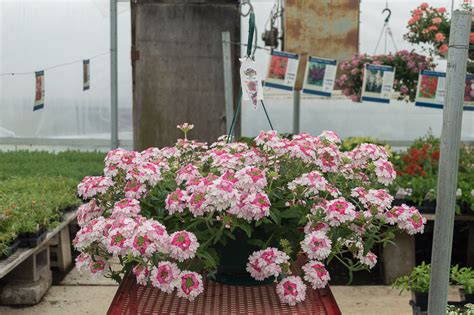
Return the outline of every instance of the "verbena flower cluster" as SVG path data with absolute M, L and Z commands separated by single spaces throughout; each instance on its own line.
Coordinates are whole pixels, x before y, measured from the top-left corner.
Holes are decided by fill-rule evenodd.
M 203 276 L 210 278 L 219 265 L 218 245 L 224 246 L 243 232 L 247 240 L 259 249 L 249 256 L 246 268 L 249 274 L 258 281 L 273 278 L 277 280 L 276 292 L 283 303 L 293 305 L 304 300 L 307 286 L 314 289 L 325 287 L 331 278 L 325 264 L 332 259 L 339 260 L 352 271 L 375 267 L 378 258 L 371 250 L 374 244 L 390 241 L 394 228 L 411 234 L 423 232 L 425 220 L 414 207 L 405 206 L 391 207 L 393 199 L 385 187 L 397 177 L 385 147 L 364 143 L 349 151 L 341 151 L 341 139 L 333 132 L 325 131 L 319 137 L 301 133 L 289 139 L 281 136 L 275 131 L 260 132 L 250 145 L 243 142 L 229 143 L 226 136 L 211 145 L 181 138 L 174 147 L 152 148 L 139 152 L 118 149 L 109 152 L 105 160 L 104 176 L 87 177 L 78 185 L 78 194 L 88 202 L 78 208 L 78 219 L 81 229 L 74 240 L 75 247 L 82 252 L 76 261 L 78 268 L 119 280 L 125 272 L 133 272 L 139 284 L 151 285 L 167 293 L 175 292 L 178 296 L 193 300 L 204 290 Z M 187 134 L 193 125 L 178 126 Z M 306 260 L 303 266 L 296 264 L 296 258 Z
M 422 70 L 432 70 L 435 66 L 432 62 L 431 58 L 412 52 L 405 50 L 401 50 L 392 55 L 376 55 L 370 56 L 366 54 L 355 54 L 350 61 L 341 63 L 339 67 L 342 74 L 336 82 L 337 86 L 342 90 L 343 95 L 349 97 L 356 102 L 360 102 L 363 80 L 364 69 L 366 64 L 385 65 L 395 67 L 395 78 L 393 87 L 395 91 L 399 92 L 398 99 L 413 102 L 415 99 L 419 72 Z

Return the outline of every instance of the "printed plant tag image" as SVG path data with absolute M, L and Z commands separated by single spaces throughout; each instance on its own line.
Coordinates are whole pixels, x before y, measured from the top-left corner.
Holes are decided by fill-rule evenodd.
M 242 94 L 243 100 L 250 100 L 252 103 L 255 110 L 258 106 L 258 101 L 263 100 L 263 93 L 262 84 L 256 69 L 256 65 L 254 61 L 248 58 L 242 58 L 241 61 L 240 75 L 241 79 Z

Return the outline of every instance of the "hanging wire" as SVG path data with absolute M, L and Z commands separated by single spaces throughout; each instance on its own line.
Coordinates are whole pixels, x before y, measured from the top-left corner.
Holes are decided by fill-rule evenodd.
M 42 68 L 43 71 L 49 70 L 61 67 L 66 66 L 77 63 L 82 62 L 87 59 L 78 59 L 80 60 L 76 60 L 51 66 L 50 67 Z M 1 73 L 0 76 L 6 76 L 25 75 L 32 74 L 36 72 L 37 71 L 30 71 L 28 72 L 13 72 Z M 91 57 L 87 60 L 92 60 L 109 54 L 111 52 L 103 52 L 105 53 L 98 54 Z

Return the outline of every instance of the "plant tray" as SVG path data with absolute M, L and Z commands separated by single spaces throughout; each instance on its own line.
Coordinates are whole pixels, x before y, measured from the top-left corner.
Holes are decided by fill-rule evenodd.
M 20 243 L 20 239 L 18 238 L 16 238 L 14 242 L 9 246 L 5 254 L 0 254 L 0 259 L 4 259 L 9 257 L 14 254 L 18 247 L 19 247 Z
M 47 234 L 48 230 L 45 230 L 33 236 L 27 235 L 29 236 L 20 236 L 20 242 L 19 247 L 26 248 L 34 248 L 41 244 L 45 238 Z
M 329 288 L 315 290 L 308 288 L 305 301 L 293 306 L 289 306 L 281 303 L 276 294 L 274 285 L 250 286 L 236 286 L 220 284 L 209 280 L 204 283 L 205 291 L 192 302 L 187 301 L 172 294 L 164 293 L 158 289 L 151 286 L 137 285 L 135 276 L 127 274 L 120 285 L 108 310 L 108 315 L 124 315 L 155 314 L 159 315 L 172 314 L 178 315 L 201 314 L 226 315 L 231 314 L 236 315 L 259 314 L 301 315 L 305 314 L 340 315 L 341 312 Z

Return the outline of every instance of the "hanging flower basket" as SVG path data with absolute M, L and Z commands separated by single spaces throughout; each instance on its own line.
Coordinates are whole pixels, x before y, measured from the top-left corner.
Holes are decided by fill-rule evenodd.
M 349 151 L 341 151 L 341 141 L 335 133 L 326 130 L 319 136 L 301 134 L 289 139 L 280 137 L 276 131 L 261 132 L 251 146 L 244 143 L 229 143 L 226 136 L 209 145 L 186 138 L 193 125 L 185 124 L 178 127 L 184 131 L 184 139 L 179 139 L 174 147 L 150 148 L 142 152 L 127 151 L 121 149 L 110 151 L 105 160 L 104 176 L 87 177 L 78 185 L 78 194 L 88 202 L 78 209 L 78 222 L 81 228 L 73 242 L 81 254 L 76 261 L 77 267 L 97 275 L 103 274 L 118 281 L 131 269 L 139 284 L 149 285 L 192 301 L 203 292 L 203 278 L 235 284 L 263 283 L 277 281 L 276 292 L 283 303 L 294 305 L 305 299 L 307 286 L 317 289 L 325 287 L 330 279 L 326 264 L 336 259 L 352 271 L 374 268 L 378 257 L 370 250 L 377 244 L 389 241 L 397 229 L 411 234 L 422 233 L 425 221 L 416 208 L 403 205 L 392 207 L 393 198 L 384 187 L 393 181 L 396 175 L 385 148 L 372 144 L 362 144 Z M 110 264 L 110 259 L 118 259 L 119 265 Z M 303 254 L 304 266 L 299 262 Z

